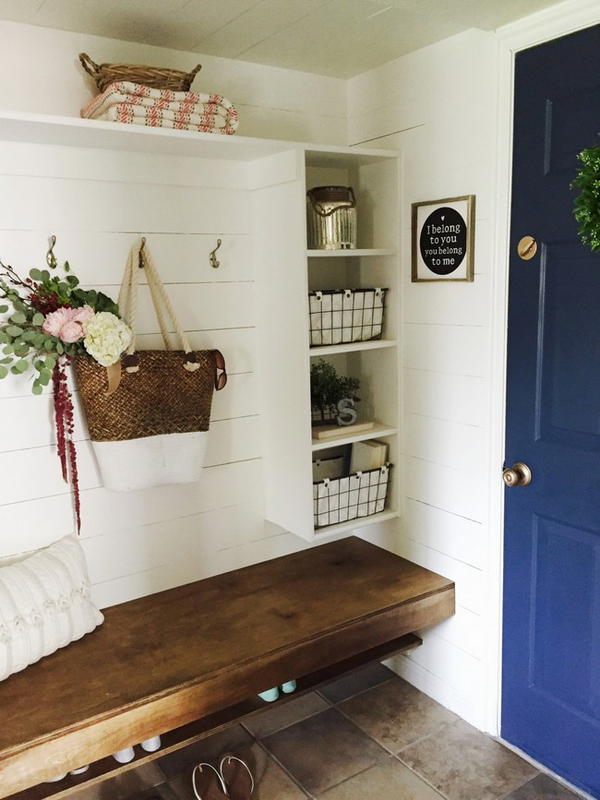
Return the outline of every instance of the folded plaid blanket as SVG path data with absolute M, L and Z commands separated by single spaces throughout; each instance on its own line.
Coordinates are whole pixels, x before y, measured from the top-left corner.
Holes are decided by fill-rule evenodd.
M 210 126 L 210 131 L 216 127 L 223 128 L 223 132 L 234 133 L 239 123 L 237 110 L 229 100 L 218 94 L 205 94 L 191 91 L 185 92 L 158 89 L 131 82 L 122 81 L 113 83 L 81 110 L 81 116 L 85 118 L 107 119 L 125 122 L 133 122 L 128 116 L 137 116 L 135 124 L 145 124 L 156 126 L 184 128 L 186 123 L 192 127 L 184 129 L 199 130 L 207 130 L 209 123 L 208 117 L 225 119 L 225 125 L 215 123 Z M 136 109 L 135 112 L 121 108 L 116 113 L 113 109 L 118 106 L 128 106 Z M 147 115 L 147 109 L 152 109 L 152 116 Z M 171 125 L 167 122 L 178 123 Z
M 191 110 L 192 106 L 211 104 L 223 110 L 221 115 L 227 114 L 233 117 L 237 117 L 237 111 L 231 102 L 219 94 L 205 94 L 191 91 L 185 92 L 157 89 L 140 84 L 121 81 L 109 85 L 104 92 L 95 97 L 90 103 L 81 110 L 81 116 L 85 118 L 92 118 L 104 112 L 105 108 L 118 103 L 130 103 L 135 105 L 164 107 L 174 111 L 181 110 Z
M 238 120 L 229 120 L 221 116 L 214 114 L 195 115 L 178 112 L 171 117 L 165 115 L 165 110 L 148 107 L 137 107 L 127 103 L 120 103 L 110 106 L 102 115 L 95 115 L 94 119 L 119 122 L 131 124 L 204 132 L 217 132 L 225 134 L 233 134 L 237 128 Z
M 189 124 L 198 125 L 210 125 L 214 127 L 225 127 L 231 122 L 225 114 L 220 114 L 212 104 L 193 106 L 194 111 L 180 110 L 174 111 L 170 109 L 154 106 L 138 106 L 127 103 L 119 103 L 107 107 L 100 116 L 95 114 L 94 118 L 109 118 L 123 121 L 125 117 L 131 116 L 144 118 L 148 123 L 160 125 L 163 120 L 172 120 L 182 126 Z

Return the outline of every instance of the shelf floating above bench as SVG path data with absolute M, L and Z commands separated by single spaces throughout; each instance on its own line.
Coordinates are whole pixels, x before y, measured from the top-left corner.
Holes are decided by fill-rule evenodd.
M 84 786 L 122 768 L 106 756 L 133 743 L 170 731 L 164 742 L 172 749 L 215 731 L 258 709 L 256 693 L 295 677 L 306 690 L 372 658 L 379 659 L 419 641 L 406 636 L 454 614 L 454 583 L 362 540 L 352 537 L 108 608 L 105 624 L 93 633 L 0 683 L 2 722 L 0 729 L 0 798 L 8 797 L 81 765 L 106 759 L 83 776 L 23 793 L 22 800 L 64 794 L 63 788 Z
M 165 155 L 187 156 L 248 162 L 294 150 L 311 153 L 314 158 L 333 163 L 351 156 L 361 163 L 368 163 L 373 159 L 394 157 L 398 153 L 390 150 L 328 146 L 281 140 L 207 133 L 141 126 L 64 116 L 23 112 L 0 112 L 0 140 L 49 145 L 131 151 Z

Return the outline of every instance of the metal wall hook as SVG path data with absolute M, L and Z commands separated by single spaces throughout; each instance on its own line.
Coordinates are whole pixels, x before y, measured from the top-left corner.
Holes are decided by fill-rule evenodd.
M 57 264 L 57 260 L 53 252 L 57 239 L 56 235 L 52 234 L 50 237 L 50 245 L 46 255 L 46 259 L 47 265 L 51 268 L 55 268 Z
M 138 265 L 140 269 L 144 269 L 144 255 L 143 255 L 146 243 L 146 237 L 142 236 L 141 240 L 141 244 L 138 256 Z
M 209 257 L 210 263 L 213 268 L 218 268 L 220 265 L 220 261 L 216 257 L 216 253 L 219 249 L 223 241 L 218 237 L 216 246 L 210 253 Z

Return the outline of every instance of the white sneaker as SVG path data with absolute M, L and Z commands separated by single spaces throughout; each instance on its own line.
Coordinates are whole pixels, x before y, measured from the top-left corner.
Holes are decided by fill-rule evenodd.
M 144 751 L 151 753 L 156 751 L 160 749 L 161 745 L 161 736 L 154 736 L 140 743 L 140 745 Z
M 123 764 L 131 762 L 135 758 L 135 753 L 133 747 L 127 747 L 113 754 L 113 758 L 119 763 Z

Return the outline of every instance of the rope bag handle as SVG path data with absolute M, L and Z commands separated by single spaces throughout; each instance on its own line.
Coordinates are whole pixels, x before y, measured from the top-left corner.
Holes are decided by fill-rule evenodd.
M 174 310 L 173 306 L 161 280 L 144 238 L 142 238 L 141 244 L 132 246 L 126 265 L 118 299 L 119 310 L 132 331 L 132 338 L 123 360 L 123 365 L 126 371 L 131 373 L 139 371 L 139 359 L 136 353 L 136 334 L 139 280 L 139 271 L 144 268 L 151 297 L 164 345 L 166 350 L 173 350 L 171 343 L 165 312 L 176 335 L 178 342 L 186 357 L 183 367 L 190 372 L 198 370 L 200 366 L 196 354 L 192 349 Z M 215 387 L 218 391 L 226 386 L 227 376 L 224 359 L 219 350 L 212 350 L 215 366 Z

